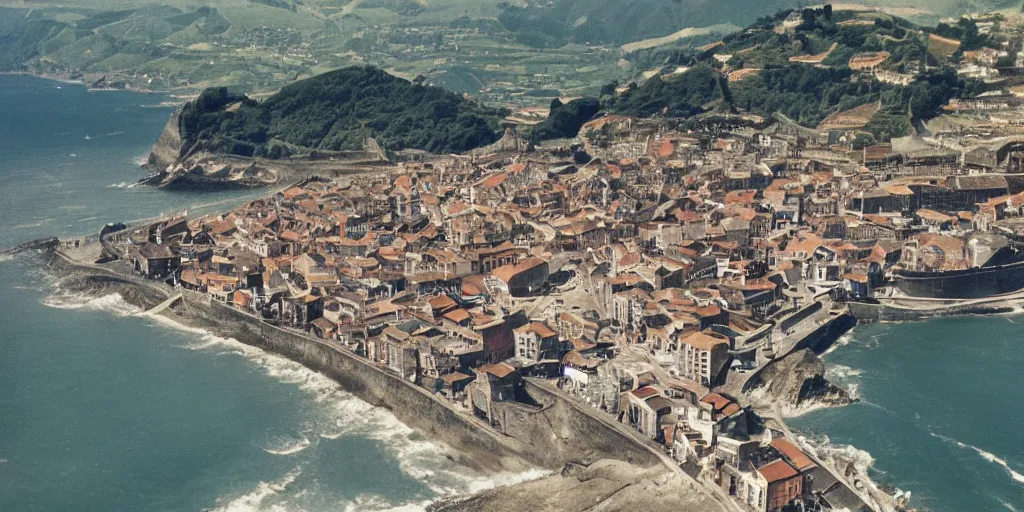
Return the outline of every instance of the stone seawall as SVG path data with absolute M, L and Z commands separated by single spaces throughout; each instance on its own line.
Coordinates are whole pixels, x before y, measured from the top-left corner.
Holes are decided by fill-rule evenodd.
M 535 466 L 556 470 L 570 462 L 616 459 L 647 467 L 662 463 L 657 451 L 642 440 L 590 416 L 567 398 L 527 381 L 527 393 L 545 405 L 539 409 L 520 404 L 496 404 L 506 420 L 495 428 L 434 394 L 385 370 L 339 346 L 265 323 L 256 317 L 227 305 L 210 301 L 204 293 L 185 293 L 181 313 L 204 320 L 205 327 L 215 332 L 287 357 L 334 379 L 346 390 L 370 404 L 390 410 L 399 420 L 427 436 L 445 443 L 459 452 L 458 463 L 488 472 L 519 471 Z
M 655 446 L 648 445 L 634 433 L 628 431 L 623 425 L 615 423 L 610 415 L 602 421 L 595 416 L 608 414 L 601 411 L 583 409 L 584 405 L 575 402 L 543 384 L 527 380 L 525 389 L 532 399 L 539 403 L 541 407 L 532 407 L 517 403 L 498 403 L 493 406 L 498 429 L 507 435 L 536 447 L 537 462 L 544 467 L 557 467 L 571 461 L 587 465 L 602 459 L 617 459 L 642 467 L 650 467 L 663 463 L 673 465 Z
M 739 388 L 744 393 L 750 393 L 762 380 L 761 374 L 789 355 L 804 349 L 809 349 L 816 354 L 821 354 L 828 350 L 841 336 L 853 328 L 857 323 L 858 319 L 848 312 L 831 318 L 795 343 L 793 347 L 760 367 L 750 374 Z
M 249 314 L 215 301 L 208 301 L 201 293 L 184 294 L 184 307 L 188 316 L 204 320 L 205 327 L 221 335 L 285 356 L 335 380 L 347 391 L 372 405 L 389 410 L 402 422 L 422 433 L 426 438 L 443 442 L 455 450 L 454 458 L 460 464 L 490 473 L 506 471 L 522 471 L 534 464 L 528 447 L 504 437 L 416 385 L 373 365 L 342 348 L 317 339 L 268 324 Z
M 289 358 L 335 380 L 346 390 L 366 402 L 389 410 L 401 421 L 430 439 L 439 441 L 452 448 L 454 461 L 490 474 L 522 471 L 536 466 L 559 471 L 567 464 L 608 459 L 622 460 L 641 467 L 651 467 L 661 464 L 671 469 L 676 466 L 655 446 L 598 411 L 593 411 L 547 384 L 525 380 L 526 392 L 542 407 L 533 407 L 522 404 L 497 404 L 503 420 L 493 427 L 450 402 L 352 353 L 343 347 L 300 333 L 271 325 L 251 314 L 212 300 L 204 293 L 172 288 L 164 284 L 124 275 L 104 266 L 80 263 L 58 253 L 62 274 L 81 279 L 117 282 L 117 289 L 96 290 L 106 293 L 113 291 L 134 299 L 145 297 L 143 308 L 180 293 L 183 300 L 162 314 L 173 320 L 198 327 Z
M 848 313 L 844 313 L 833 318 L 808 335 L 795 345 L 793 351 L 805 349 L 809 349 L 817 354 L 821 354 L 828 350 L 841 336 L 853 328 L 857 324 L 857 319 L 852 315 Z
M 848 307 L 852 315 L 856 317 L 858 323 L 892 322 L 901 321 L 915 321 L 944 316 L 963 315 L 978 315 L 1008 313 L 1014 311 L 1014 307 L 1006 303 L 956 305 L 940 308 L 917 309 L 906 307 L 895 307 L 884 304 L 878 304 L 863 302 L 849 302 Z

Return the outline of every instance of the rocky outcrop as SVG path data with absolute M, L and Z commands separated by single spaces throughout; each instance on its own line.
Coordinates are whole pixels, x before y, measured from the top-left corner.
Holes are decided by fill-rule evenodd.
M 541 479 L 486 491 L 465 499 L 459 499 L 434 504 L 430 509 L 436 512 L 506 512 L 561 511 L 565 512 L 643 510 L 647 512 L 712 512 L 725 511 L 725 507 L 695 481 L 682 474 L 661 466 L 646 469 L 616 460 L 600 460 L 588 465 L 568 464 L 560 472 Z
M 179 125 L 180 111 L 176 110 L 170 117 L 167 123 L 153 146 L 147 161 L 147 166 L 152 170 L 156 172 L 164 172 L 171 166 L 176 165 L 183 152 L 181 135 Z
M 845 390 L 827 381 L 825 377 L 825 364 L 811 349 L 804 349 L 792 353 L 774 362 L 752 378 L 749 384 L 749 398 L 751 403 L 758 407 L 777 408 L 783 411 L 797 411 L 815 405 L 836 406 L 850 404 L 853 400 Z

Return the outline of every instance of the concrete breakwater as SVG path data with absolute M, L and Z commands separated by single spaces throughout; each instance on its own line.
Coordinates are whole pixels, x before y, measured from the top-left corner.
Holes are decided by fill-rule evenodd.
M 944 316 L 996 314 L 1015 312 L 1014 304 L 1010 301 L 1003 299 L 982 300 L 966 301 L 956 304 L 922 304 L 915 306 L 878 302 L 850 302 L 848 306 L 851 314 L 856 317 L 858 323 L 913 321 Z
M 643 468 L 670 463 L 658 449 L 625 428 L 595 418 L 593 413 L 571 399 L 533 383 L 527 382 L 527 390 L 541 406 L 507 403 L 499 405 L 507 412 L 505 421 L 492 426 L 463 409 L 339 346 L 298 332 L 271 325 L 248 313 L 210 299 L 207 294 L 173 289 L 162 283 L 147 281 L 98 265 L 80 263 L 58 252 L 52 263 L 61 267 L 62 280 L 83 284 L 75 287 L 76 291 L 89 292 L 90 283 L 104 283 L 94 291 L 122 294 L 126 300 L 143 299 L 138 305 L 147 309 L 180 293 L 183 298 L 162 314 L 170 319 L 285 356 L 335 380 L 347 391 L 372 405 L 388 409 L 402 422 L 433 440 L 444 443 L 453 449 L 455 462 L 487 473 L 514 472 L 536 467 L 558 470 L 567 464 L 608 459 L 622 460 Z

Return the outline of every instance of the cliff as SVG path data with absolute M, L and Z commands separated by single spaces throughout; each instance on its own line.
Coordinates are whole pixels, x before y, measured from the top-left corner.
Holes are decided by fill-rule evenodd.
M 156 141 L 152 147 L 150 154 L 147 160 L 147 166 L 151 169 L 157 172 L 165 171 L 170 167 L 176 164 L 183 151 L 181 134 L 179 125 L 180 115 L 180 111 L 175 111 L 170 117 L 167 123 Z

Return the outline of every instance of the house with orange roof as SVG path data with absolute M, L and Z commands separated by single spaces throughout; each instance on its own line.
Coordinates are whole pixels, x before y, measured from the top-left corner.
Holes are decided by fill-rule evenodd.
M 549 276 L 549 267 L 546 261 L 534 256 L 526 259 L 515 265 L 505 265 L 492 271 L 491 275 L 506 287 L 509 294 L 515 297 L 527 296 L 538 291 Z

